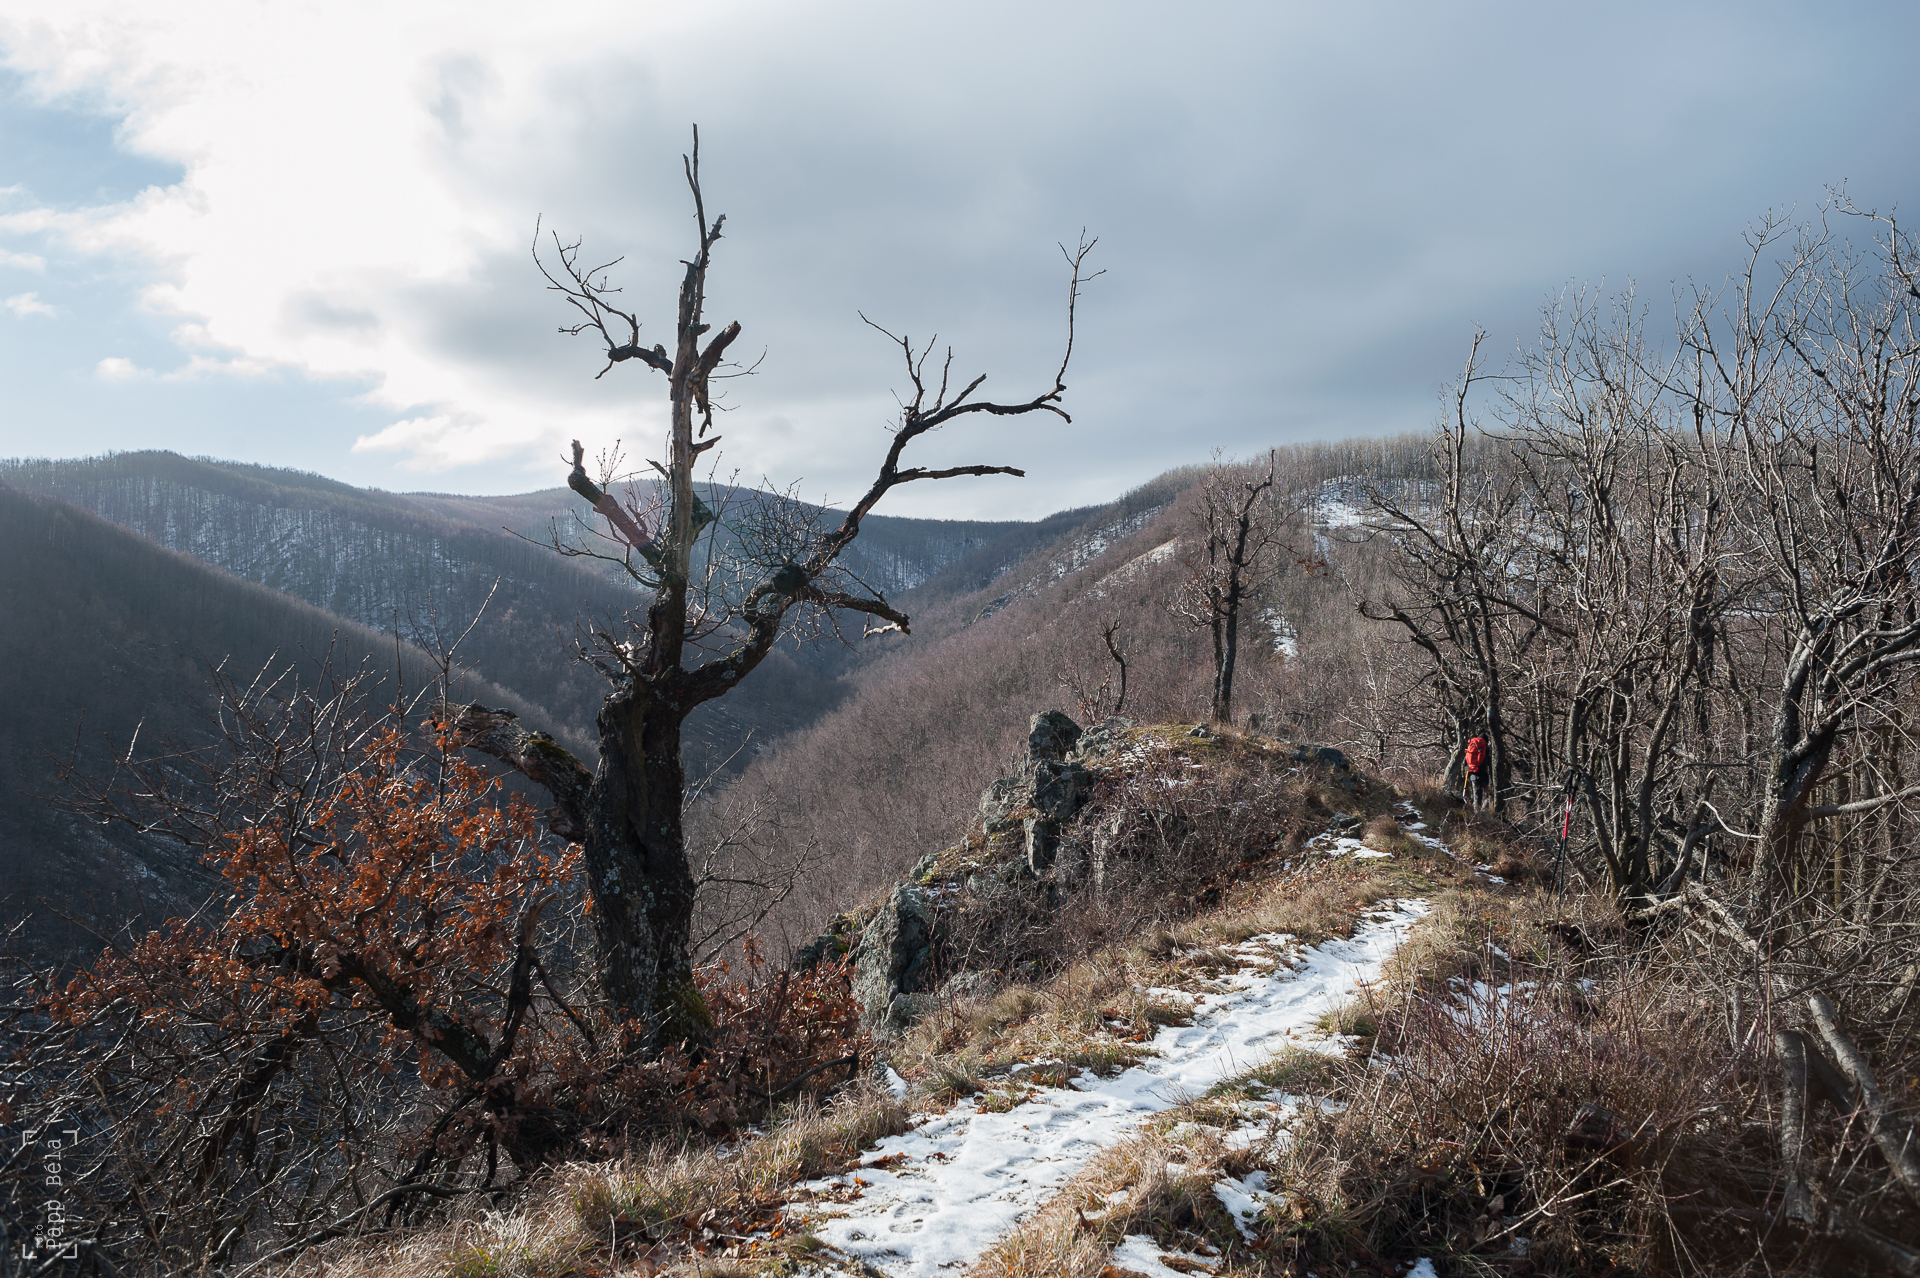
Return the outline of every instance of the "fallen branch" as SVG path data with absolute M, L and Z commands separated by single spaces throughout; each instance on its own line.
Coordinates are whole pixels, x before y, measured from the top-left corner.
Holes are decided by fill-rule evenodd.
M 1893 1115 L 1885 1097 L 1879 1090 L 1867 1061 L 1839 1026 L 1837 1008 L 1825 994 L 1816 991 L 1808 995 L 1808 1003 L 1814 1022 L 1842 1069 L 1854 1084 L 1868 1119 L 1870 1133 L 1894 1172 L 1916 1204 L 1920 1204 L 1920 1157 L 1916 1157 L 1913 1130 Z
M 1781 1066 L 1783 1089 L 1780 1123 L 1780 1143 L 1783 1159 L 1787 1165 L 1787 1180 L 1784 1191 L 1784 1212 L 1788 1220 L 1805 1224 L 1813 1219 L 1812 1207 L 1802 1174 L 1804 1160 L 1808 1081 L 1806 1048 L 1800 1032 L 1790 1029 L 1776 1030 L 1775 1039 Z
M 825 1062 L 806 1071 L 776 1091 L 768 1094 L 768 1102 L 773 1103 L 784 1099 L 795 1091 L 810 1078 L 823 1071 L 844 1065 L 850 1066 L 849 1082 L 858 1070 L 859 1052 L 848 1056 Z
M 1836 1241 L 1887 1266 L 1902 1278 L 1920 1278 L 1920 1254 L 1905 1244 L 1886 1237 L 1856 1221 L 1835 1214 L 1829 1226 L 1828 1235 Z

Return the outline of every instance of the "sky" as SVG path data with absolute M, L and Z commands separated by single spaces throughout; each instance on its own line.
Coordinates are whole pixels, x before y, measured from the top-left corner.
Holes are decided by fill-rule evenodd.
M 711 275 L 709 319 L 743 324 L 734 352 L 758 367 L 727 385 L 720 472 L 844 504 L 872 481 L 905 379 L 898 352 L 860 316 L 945 350 L 994 397 L 1026 400 L 1049 385 L 1065 333 L 1066 270 L 1058 245 L 1097 235 L 1064 402 L 1074 417 L 966 418 L 912 447 L 909 461 L 1023 466 L 1028 477 L 954 480 L 899 489 L 882 514 L 1020 519 L 1111 498 L 1170 467 L 1290 442 L 1427 430 L 1478 326 L 1500 359 L 1531 339 L 1543 303 L 1571 285 L 1632 290 L 1657 318 L 1690 281 L 1712 285 L 1741 263 L 1743 232 L 1768 211 L 1814 220 L 1836 186 L 1865 208 L 1911 209 L 1920 190 L 1920 105 L 1907 60 L 1920 38 L 1920 7 L 1907 3 L 1127 3 L 710 0 L 703 5 L 204 0 L 191 4 L 0 2 L 0 456 L 82 456 L 147 447 L 299 469 L 394 491 L 515 493 L 563 483 L 567 440 L 659 457 L 666 410 L 664 378 L 633 361 L 608 372 L 591 341 L 557 332 L 567 315 L 530 256 L 537 223 L 607 261 L 655 340 L 671 347 L 675 288 L 696 234 L 680 160 L 698 124 L 708 209 L 728 216 Z

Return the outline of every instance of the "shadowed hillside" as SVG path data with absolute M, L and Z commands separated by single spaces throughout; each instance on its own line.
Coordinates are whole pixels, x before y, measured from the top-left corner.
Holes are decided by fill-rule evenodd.
M 35 913 L 25 940 L 32 947 L 57 947 L 86 939 L 35 904 L 43 897 L 64 902 L 75 912 L 113 919 L 131 913 L 154 921 L 198 906 L 209 882 L 177 846 L 112 827 L 91 827 L 48 803 L 65 792 L 59 762 L 73 757 L 82 771 L 105 776 L 139 733 L 139 752 L 149 754 L 171 736 L 192 744 L 206 740 L 205 702 L 209 668 L 220 665 L 248 677 L 268 664 L 310 670 L 334 648 L 337 664 L 368 660 L 390 683 L 396 660 L 408 688 L 425 688 L 435 673 L 425 654 L 306 604 L 153 544 L 88 512 L 0 485 L 0 617 L 0 704 L 7 706 L 7 728 L 0 742 L 0 919 Z M 546 709 L 483 680 L 467 679 L 466 696 L 511 707 L 532 721 L 547 719 Z M 571 744 L 585 750 L 587 740 L 572 733 Z
M 570 653 L 577 625 L 622 615 L 642 598 L 619 570 L 585 559 L 564 559 L 543 544 L 556 526 L 566 536 L 591 512 L 565 487 L 500 498 L 369 491 L 303 472 L 137 451 L 81 461 L 0 461 L 0 476 L 15 487 L 71 501 L 160 544 L 374 629 L 433 644 L 435 631 L 450 644 L 479 616 L 458 649 L 461 662 L 546 709 L 550 728 L 591 734 L 605 683 Z M 695 773 L 738 766 L 773 739 L 814 721 L 846 695 L 840 679 L 861 654 L 840 644 L 781 649 L 771 654 L 740 693 L 698 709 L 687 724 L 688 763 Z M 1069 514 L 1035 524 L 870 517 L 844 559 L 852 572 L 890 595 L 930 584 L 937 595 L 956 579 L 987 578 L 1049 539 Z

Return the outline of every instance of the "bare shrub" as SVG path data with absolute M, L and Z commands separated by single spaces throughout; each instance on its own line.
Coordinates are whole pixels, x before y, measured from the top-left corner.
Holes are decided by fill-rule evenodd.
M 1365 1255 L 1403 1264 L 1420 1256 L 1468 1258 L 1492 1273 L 1618 1272 L 1710 1274 L 1864 1272 L 1896 1255 L 1920 1218 L 1905 1196 L 1889 1193 L 1870 1141 L 1857 1127 L 1808 1124 L 1803 1172 L 1823 1196 L 1817 1212 L 1798 1222 L 1781 1212 L 1789 1168 L 1779 1143 L 1780 1094 L 1768 1039 L 1754 1021 L 1730 1024 L 1721 985 L 1678 950 L 1637 946 L 1600 914 L 1567 917 L 1542 896 L 1442 895 L 1369 1003 L 1336 1013 L 1341 1029 L 1377 1031 L 1361 1050 L 1369 1064 L 1326 1087 L 1344 1106 L 1302 1111 L 1291 1141 L 1274 1147 L 1274 1180 L 1287 1207 L 1274 1213 L 1269 1265 L 1307 1268 Z
M 1227 888 L 1290 844 L 1302 823 L 1303 790 L 1298 771 L 1259 754 L 1197 744 L 1192 748 L 1154 748 L 1141 763 L 1113 771 L 1100 781 L 1090 802 L 1063 831 L 1059 867 L 1076 866 L 1072 874 L 1057 870 L 1050 882 L 1021 878 L 970 885 L 944 916 L 948 962 L 952 969 L 1028 970 L 1032 976 L 1051 975 L 1105 945 L 1144 934 L 1220 905 Z

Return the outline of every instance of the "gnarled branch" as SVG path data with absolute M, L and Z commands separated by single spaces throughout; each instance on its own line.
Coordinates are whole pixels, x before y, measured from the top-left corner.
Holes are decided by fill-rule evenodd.
M 452 705 L 443 701 L 435 705 L 433 715 L 453 734 L 458 743 L 500 761 L 548 790 L 557 805 L 546 813 L 549 829 L 561 838 L 576 841 L 584 837 L 586 796 L 593 774 L 548 734 L 523 728 L 514 712 L 474 704 Z

